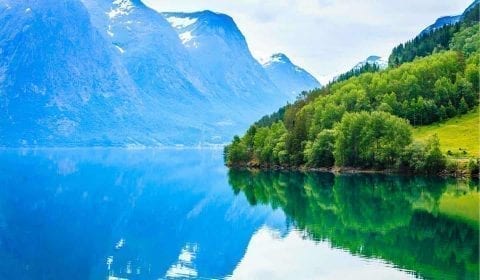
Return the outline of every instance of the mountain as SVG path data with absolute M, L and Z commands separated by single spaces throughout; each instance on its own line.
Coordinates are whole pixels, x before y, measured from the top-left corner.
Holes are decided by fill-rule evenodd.
M 420 35 L 424 34 L 429 33 L 443 27 L 447 25 L 451 25 L 455 24 L 461 20 L 461 15 L 456 15 L 458 16 L 446 16 L 438 18 L 434 23 L 423 30 L 420 34 Z
M 12 1 L 0 0 L 0 103 L 0 144 L 8 146 L 45 144 L 49 142 L 61 145 L 69 145 L 73 142 L 80 142 L 90 145 L 110 143 L 123 139 L 134 129 L 142 127 L 141 114 L 144 110 L 144 105 L 136 88 L 115 54 L 90 22 L 88 12 L 81 3 L 74 1 L 34 0 L 26 1 Z M 113 126 L 115 130 L 109 131 Z
M 335 76 L 332 80 L 332 82 L 338 82 L 346 80 L 354 76 L 357 76 L 367 72 L 374 72 L 388 68 L 388 64 L 381 56 L 371 55 L 364 60 L 356 64 L 353 68 L 348 71 Z
M 410 62 L 419 57 L 424 57 L 437 52 L 451 49 L 451 45 L 457 33 L 462 29 L 472 29 L 468 32 L 473 32 L 479 29 L 472 26 L 478 24 L 480 17 L 480 0 L 475 0 L 460 16 L 450 17 L 459 21 L 454 24 L 447 24 L 448 22 L 445 17 L 441 20 L 437 20 L 437 23 L 444 23 L 447 25 L 433 25 L 425 30 L 414 38 L 406 42 L 400 44 L 393 48 L 388 60 L 389 65 L 394 67 L 406 62 Z M 472 38 L 472 42 L 477 41 Z
M 448 16 L 444 16 L 439 18 L 432 24 L 423 30 L 419 35 L 424 35 L 448 25 L 453 25 L 459 22 L 464 18 L 466 14 L 474 8 L 476 4 L 480 3 L 480 0 L 476 0 L 470 5 L 469 6 L 461 15 Z
M 383 69 L 387 68 L 388 64 L 389 63 L 382 58 L 382 57 L 374 55 L 371 55 L 364 60 L 356 64 L 352 69 L 353 70 L 359 70 L 367 64 L 374 65 L 378 67 L 380 68 L 378 69 Z
M 147 7 L 140 0 L 81 0 L 90 14 L 92 22 L 112 48 L 134 82 L 136 87 L 141 92 L 143 102 L 148 104 L 148 109 L 142 115 L 155 134 L 155 139 L 163 144 L 180 144 L 193 145 L 203 141 L 208 141 L 207 137 L 218 134 L 220 138 L 226 138 L 230 131 L 222 131 L 213 124 L 222 120 L 222 115 L 216 110 L 209 110 L 212 106 L 209 99 L 208 92 L 203 91 L 203 77 L 197 74 L 196 68 L 177 35 L 168 22 L 157 12 Z M 149 142 L 145 139 L 139 143 Z
M 43 0 L 30 0 L 24 1 L 0 0 L 0 109 L 7 114 L 0 115 L 0 146 L 128 146 L 132 145 L 151 146 L 180 144 L 187 145 L 224 143 L 245 129 L 249 123 L 286 102 L 290 98 L 276 87 L 260 64 L 253 58 L 243 35 L 231 17 L 209 11 L 193 13 L 159 13 L 146 6 L 139 0 L 67 0 L 63 1 Z
M 197 68 L 198 72 L 203 75 L 206 89 L 211 92 L 216 101 L 220 103 L 220 107 L 225 107 L 229 110 L 236 110 L 241 104 L 256 113 L 265 110 L 265 106 L 271 107 L 266 101 L 276 103 L 280 100 L 285 101 L 286 99 L 270 80 L 260 64 L 254 59 L 249 49 L 245 38 L 231 17 L 227 15 L 210 11 L 203 11 L 192 13 L 184 13 L 170 12 L 162 14 L 175 30 Z M 252 112 L 246 112 L 250 116 Z
M 285 54 L 278 53 L 271 56 L 268 61 L 263 63 L 263 67 L 267 73 L 271 81 L 273 81 L 277 87 L 288 94 L 292 98 L 294 98 L 303 91 L 310 90 L 322 87 L 318 80 L 305 70 L 293 64 Z

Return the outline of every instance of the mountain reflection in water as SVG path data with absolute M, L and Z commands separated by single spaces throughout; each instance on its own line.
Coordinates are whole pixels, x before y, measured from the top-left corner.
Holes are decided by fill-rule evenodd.
M 477 182 L 465 183 L 449 180 L 376 175 L 349 175 L 335 176 L 329 173 L 259 172 L 229 170 L 224 167 L 221 150 L 193 150 L 47 149 L 43 150 L 1 150 L 0 158 L 0 279 L 170 279 L 174 278 L 289 279 L 359 279 L 363 278 L 376 279 L 432 278 L 437 279 L 478 279 L 479 266 L 478 197 Z M 465 205 L 476 205 L 476 210 L 452 207 L 457 199 Z

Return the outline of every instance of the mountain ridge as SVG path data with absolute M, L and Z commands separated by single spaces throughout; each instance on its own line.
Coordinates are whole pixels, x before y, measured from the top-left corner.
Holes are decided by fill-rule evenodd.
M 282 53 L 277 53 L 270 56 L 270 58 L 262 63 L 262 66 L 271 80 L 280 88 L 284 89 L 292 101 L 295 98 L 300 94 L 305 91 L 313 90 L 322 86 L 316 78 L 304 69 L 294 64 L 288 57 L 288 56 Z
M 0 59 L 0 106 L 7 114 L 0 117 L 0 146 L 137 146 L 221 144 L 247 127 L 250 122 L 287 101 L 288 96 L 271 81 L 261 65 L 253 58 L 243 35 L 230 16 L 209 11 L 193 13 L 201 18 L 194 34 L 201 43 L 198 48 L 185 46 L 185 40 L 165 17 L 138 0 L 69 0 L 59 3 L 52 0 L 19 2 L 11 0 L 0 0 L 0 29 L 2 52 Z M 44 30 L 58 30 L 54 34 Z

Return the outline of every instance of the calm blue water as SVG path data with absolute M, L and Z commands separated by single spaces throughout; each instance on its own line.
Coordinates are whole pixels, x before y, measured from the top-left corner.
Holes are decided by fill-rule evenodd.
M 245 279 L 402 279 L 423 278 L 446 279 L 478 279 L 478 227 L 467 220 L 442 214 L 437 203 L 444 193 L 453 189 L 459 195 L 475 191 L 475 184 L 460 184 L 452 181 L 380 176 L 334 176 L 330 174 L 230 171 L 223 166 L 222 152 L 218 150 L 162 150 L 80 149 L 48 150 L 0 150 L 0 279 Z

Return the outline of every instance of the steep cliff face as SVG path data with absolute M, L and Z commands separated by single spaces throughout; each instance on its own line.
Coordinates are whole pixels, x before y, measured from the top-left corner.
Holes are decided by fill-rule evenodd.
M 0 107 L 4 113 L 0 117 L 0 146 L 36 146 L 145 145 L 150 146 L 180 144 L 189 145 L 227 142 L 235 134 L 243 132 L 249 123 L 286 102 L 289 97 L 273 83 L 264 68 L 253 58 L 243 35 L 229 16 L 208 11 L 193 13 L 158 13 L 137 0 L 43 0 L 30 0 L 24 1 L 0 0 Z
M 92 144 L 104 140 L 106 131 L 111 125 L 119 128 L 136 125 L 139 121 L 138 113 L 143 105 L 134 86 L 125 70 L 110 49 L 109 45 L 91 24 L 87 10 L 78 1 L 31 1 L 0 1 L 0 70 L 0 106 L 2 113 L 0 117 L 1 145 L 10 145 L 39 144 L 51 141 L 67 145 L 77 141 L 88 141 Z M 112 132 L 107 142 L 116 141 L 120 136 L 116 132 Z

